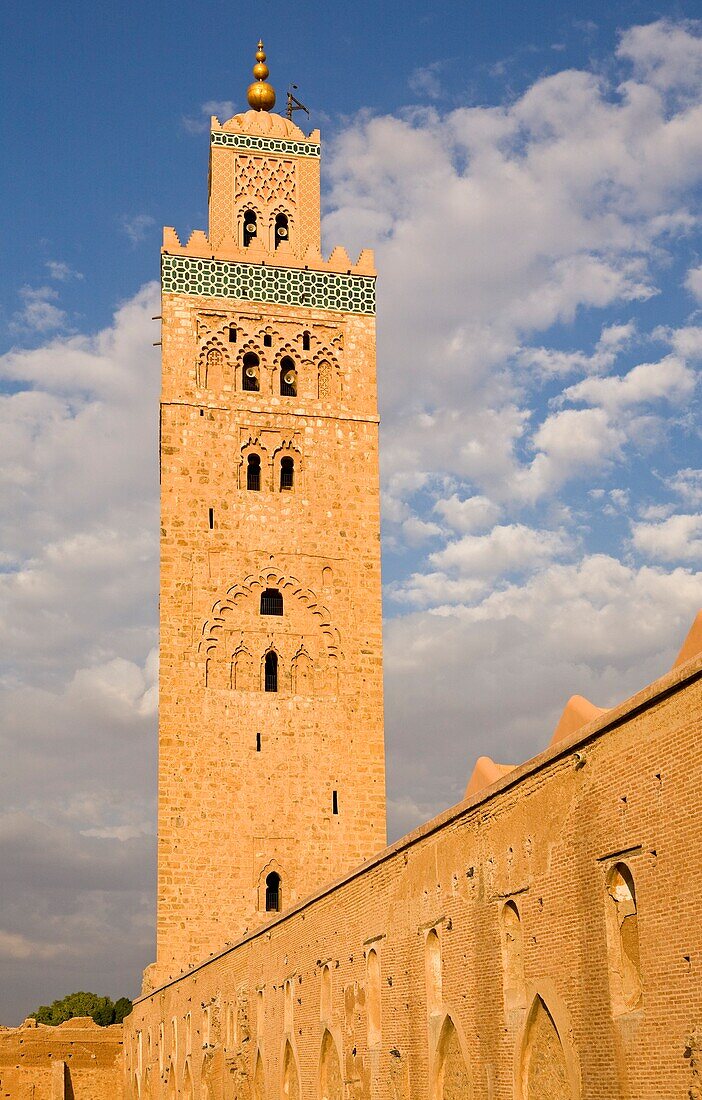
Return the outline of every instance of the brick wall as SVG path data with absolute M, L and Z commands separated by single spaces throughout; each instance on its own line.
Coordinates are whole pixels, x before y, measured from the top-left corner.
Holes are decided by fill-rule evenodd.
M 699 1095 L 702 1004 L 702 867 L 697 853 L 702 785 L 700 730 L 702 660 L 693 660 L 477 796 L 448 812 L 218 957 L 138 1002 L 126 1028 L 127 1077 L 133 1079 L 137 1046 L 150 1036 L 151 1059 L 142 1069 L 142 1096 L 184 1095 L 223 1097 L 411 1097 L 560 1100 L 566 1097 L 669 1100 Z M 634 906 L 625 886 L 614 887 L 617 868 L 624 868 L 634 889 Z

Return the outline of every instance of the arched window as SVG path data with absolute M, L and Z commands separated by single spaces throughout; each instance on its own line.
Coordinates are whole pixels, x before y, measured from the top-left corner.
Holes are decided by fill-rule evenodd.
M 368 951 L 366 962 L 367 992 L 366 1002 L 367 1006 L 367 1017 L 368 1043 L 369 1047 L 378 1047 L 381 1042 L 381 978 L 379 957 L 374 947 Z
M 302 335 L 302 346 L 304 351 L 309 351 L 311 344 L 310 331 L 304 331 Z
M 267 912 L 276 912 L 281 910 L 282 884 L 281 877 L 277 872 L 273 871 L 266 878 L 266 886 L 265 907 Z
M 503 989 L 505 1006 L 508 1010 L 525 1006 L 525 993 L 523 947 L 523 935 L 520 912 L 515 901 L 510 898 L 504 905 L 501 911 L 502 950 L 503 958 Z
M 269 651 L 265 656 L 264 679 L 264 686 L 265 692 L 278 692 L 278 659 L 277 654 L 273 651 Z
M 297 396 L 297 374 L 293 360 L 288 356 L 284 356 L 280 363 L 280 394 L 283 396 Z
M 254 210 L 247 210 L 244 215 L 243 224 L 243 239 L 244 247 L 248 247 L 256 237 L 258 232 L 257 225 L 257 216 Z
M 261 463 L 260 456 L 256 454 L 249 454 L 247 460 L 247 490 L 259 491 L 261 483 Z
M 289 231 L 288 216 L 283 213 L 276 214 L 275 223 L 275 229 L 274 233 L 275 239 L 275 248 L 277 249 L 282 242 L 288 239 Z
M 294 460 L 290 457 L 285 457 L 281 459 L 280 472 L 280 490 L 292 490 L 294 486 Z
M 235 324 L 230 324 L 228 331 L 228 341 L 231 343 L 236 343 L 237 339 L 237 329 Z
M 436 929 L 431 929 L 427 935 L 425 946 L 425 969 L 427 1004 L 427 1011 L 429 1015 L 437 1014 L 441 1009 L 442 999 L 442 970 L 441 943 Z
M 259 358 L 254 352 L 247 352 L 243 358 L 242 371 L 242 387 L 243 391 L 256 392 L 260 391 L 260 368 Z
M 639 1006 L 642 998 L 642 983 L 640 967 L 638 915 L 635 885 L 632 873 L 625 863 L 616 863 L 607 876 L 607 937 L 611 995 L 613 1013 L 620 1014 L 631 1011 Z
M 260 615 L 268 615 L 283 616 L 283 595 L 278 589 L 268 588 L 262 592 L 260 600 Z

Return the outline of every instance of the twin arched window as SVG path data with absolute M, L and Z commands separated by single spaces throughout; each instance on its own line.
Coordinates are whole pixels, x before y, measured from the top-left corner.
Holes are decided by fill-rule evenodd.
M 246 469 L 246 488 L 250 491 L 261 491 L 261 459 L 258 454 L 252 453 L 247 456 Z M 280 460 L 279 491 L 293 491 L 295 482 L 295 466 L 293 457 L 285 456 Z

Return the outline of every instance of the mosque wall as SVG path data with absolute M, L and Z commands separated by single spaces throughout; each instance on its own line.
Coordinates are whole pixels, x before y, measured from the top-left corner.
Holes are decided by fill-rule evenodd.
M 531 1100 L 691 1097 L 701 1096 L 702 944 L 702 867 L 694 852 L 702 794 L 700 728 L 702 660 L 694 657 L 616 709 L 609 711 L 332 884 L 193 970 L 139 1000 L 125 1026 L 125 1095 L 251 1100 L 339 1098 Z

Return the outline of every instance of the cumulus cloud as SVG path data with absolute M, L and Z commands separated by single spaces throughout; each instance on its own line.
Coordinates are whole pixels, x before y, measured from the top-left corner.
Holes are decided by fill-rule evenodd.
M 236 112 L 235 104 L 231 101 L 210 100 L 201 105 L 199 112 L 193 115 L 183 116 L 182 125 L 187 132 L 194 135 L 209 131 L 211 116 L 216 116 L 220 122 L 228 121 Z
M 73 279 L 82 280 L 84 277 L 82 273 L 72 268 L 69 264 L 63 261 L 48 260 L 45 265 L 52 279 L 60 282 L 64 282 Z
M 686 276 L 685 283 L 687 289 L 691 292 L 698 302 L 702 303 L 702 266 L 700 266 L 689 270 Z
M 634 524 L 632 531 L 632 541 L 635 548 L 643 554 L 656 561 L 702 563 L 702 515 L 674 514 L 658 522 Z
M 441 569 L 456 570 L 466 575 L 496 577 L 502 574 L 534 569 L 539 565 L 563 554 L 571 548 L 571 540 L 564 532 L 533 529 L 522 524 L 510 524 L 495 527 L 486 535 L 464 535 L 461 539 L 450 542 L 445 548 L 430 555 L 430 562 Z
M 640 364 L 624 375 L 586 379 L 565 389 L 560 400 L 601 406 L 611 412 L 617 412 L 635 405 L 665 400 L 673 404 L 683 403 L 692 396 L 696 383 L 695 372 L 676 356 L 670 354 L 658 362 Z
M 144 241 L 155 224 L 155 220 L 151 215 L 144 213 L 139 213 L 135 214 L 125 214 L 119 220 L 120 227 L 130 241 L 133 246 L 136 246 Z
M 45 334 L 54 330 L 62 329 L 65 325 L 67 317 L 66 312 L 56 304 L 59 299 L 58 291 L 49 286 L 32 287 L 24 286 L 18 292 L 23 305 L 14 314 L 9 325 L 10 332 L 20 336 L 34 333 Z
M 34 350 L 14 350 L 0 358 L 0 377 L 8 388 L 0 397 L 0 540 L 5 552 L 0 574 L 0 630 L 2 645 L 0 752 L 4 763 L 0 777 L 0 856 L 6 885 L 0 916 L 0 953 L 6 959 L 0 1013 L 17 1019 L 39 1003 L 102 979 L 115 994 L 136 992 L 141 968 L 151 960 L 154 858 L 155 714 L 157 701 L 156 594 L 158 571 L 157 443 L 159 368 L 151 318 L 158 310 L 158 288 L 149 285 L 117 311 L 113 325 L 95 335 L 56 338 Z M 47 974 L 46 960 L 61 957 L 61 965 Z

